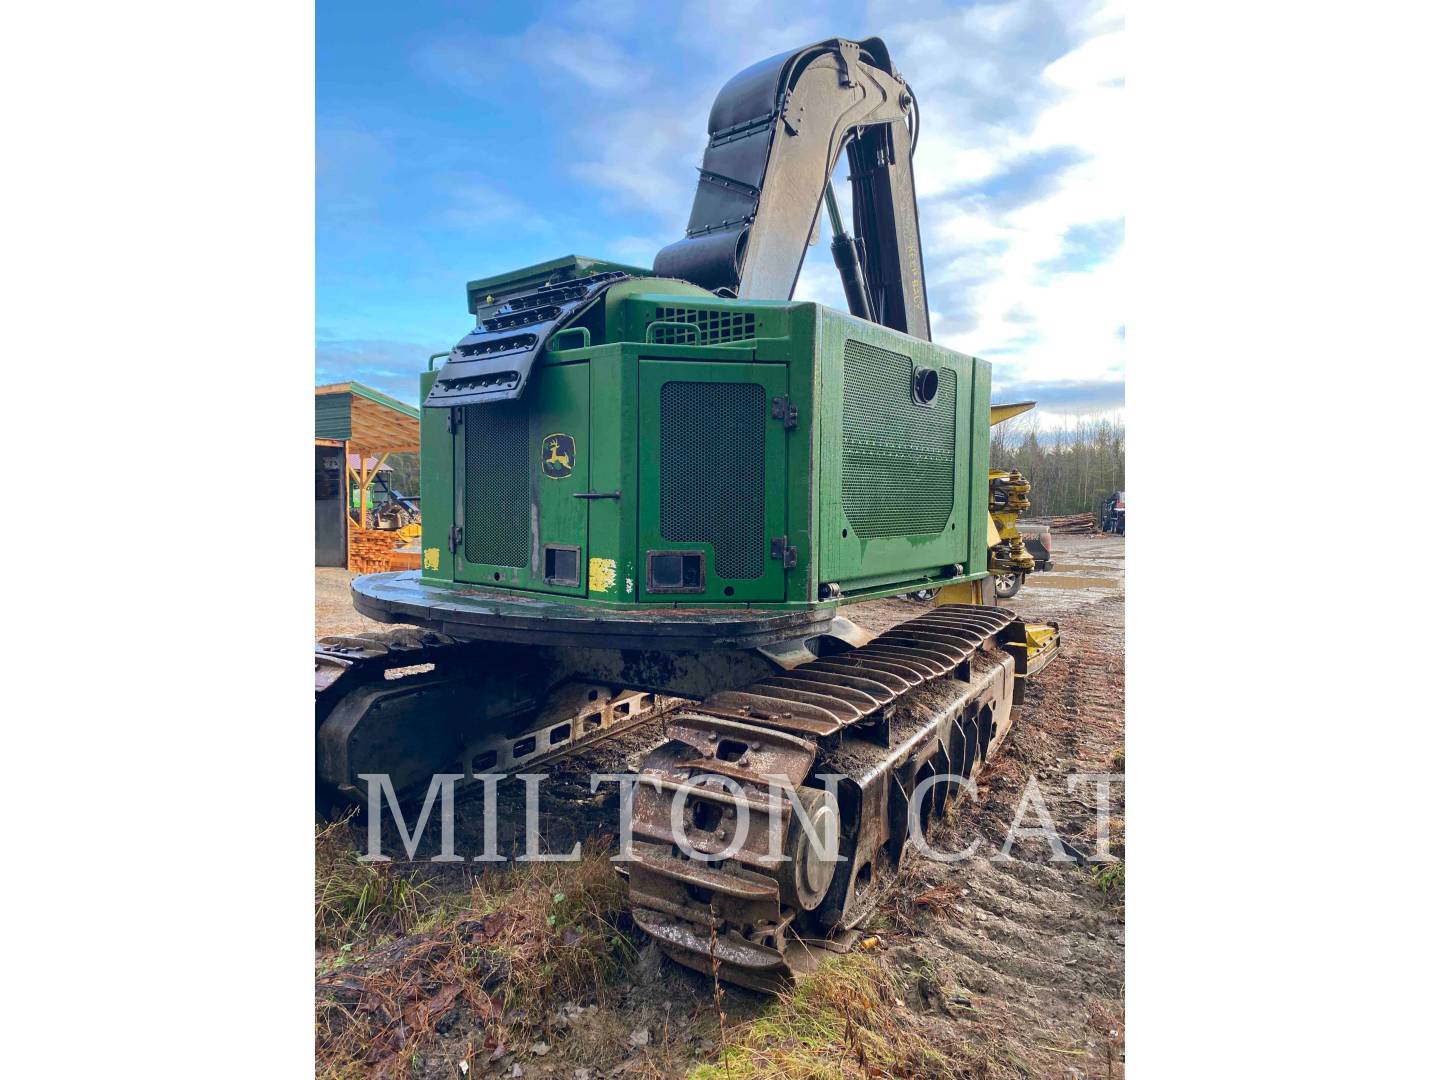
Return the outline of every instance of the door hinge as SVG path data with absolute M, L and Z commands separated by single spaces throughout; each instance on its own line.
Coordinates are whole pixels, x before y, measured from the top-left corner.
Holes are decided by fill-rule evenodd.
M 448 548 L 451 553 L 457 552 L 463 539 L 463 527 L 459 525 L 452 525 L 448 534 Z
M 448 410 L 447 421 L 447 432 L 453 434 L 458 430 L 462 423 L 462 413 L 460 407 L 452 407 Z
M 788 536 L 783 536 L 776 538 L 772 538 L 770 544 L 770 558 L 781 560 L 783 568 L 788 569 L 797 566 L 797 549 L 793 546 L 788 545 Z
M 772 398 L 772 418 L 780 420 L 786 430 L 791 430 L 797 427 L 798 421 L 798 408 L 791 403 L 788 395 L 783 395 Z

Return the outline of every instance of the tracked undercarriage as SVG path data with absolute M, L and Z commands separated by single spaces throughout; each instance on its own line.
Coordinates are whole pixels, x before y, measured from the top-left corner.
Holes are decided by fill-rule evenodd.
M 996 607 L 938 607 L 877 637 L 870 644 L 676 711 L 667 724 L 668 741 L 648 756 L 634 805 L 635 861 L 630 870 L 630 895 L 636 921 L 679 963 L 758 989 L 773 990 L 814 966 L 817 950 L 849 947 L 857 925 L 870 914 L 913 837 L 958 791 L 961 778 L 970 779 L 1006 736 L 1029 670 L 1023 623 Z M 685 799 L 680 822 L 690 856 L 681 856 L 674 831 L 679 794 Z M 838 834 L 839 861 L 821 858 L 831 828 Z M 795 790 L 795 798 L 778 797 L 777 776 Z M 748 817 L 743 843 L 735 846 L 737 818 Z M 814 827 L 814 836 L 800 826 L 797 800 Z M 704 858 L 729 849 L 734 853 L 718 864 Z
M 485 774 L 523 772 L 664 710 L 665 740 L 648 754 L 630 806 L 634 860 L 626 864 L 634 919 L 677 962 L 756 989 L 775 990 L 813 967 L 823 950 L 845 950 L 894 873 L 906 846 L 984 764 L 1006 736 L 1027 682 L 1053 656 L 1059 639 L 1051 633 L 1038 650 L 1014 613 L 989 606 L 942 605 L 873 637 L 846 624 L 846 636 L 869 639 L 856 647 L 827 634 L 762 650 L 717 650 L 706 665 L 697 654 L 611 656 L 590 649 L 597 671 L 555 664 L 580 650 L 462 641 L 438 632 L 414 630 L 323 640 L 316 649 L 318 772 L 327 789 L 358 799 L 354 777 L 371 770 L 387 772 L 402 795 L 419 798 L 434 773 Z M 713 685 L 725 671 L 759 676 L 735 686 Z M 663 693 L 677 688 L 693 696 L 706 681 L 712 686 L 699 702 Z M 642 685 L 618 688 L 612 680 L 623 673 Z M 832 841 L 840 859 L 821 857 Z

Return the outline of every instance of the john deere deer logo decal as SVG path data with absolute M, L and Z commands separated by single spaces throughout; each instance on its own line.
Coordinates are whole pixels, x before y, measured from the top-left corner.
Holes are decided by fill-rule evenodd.
M 562 478 L 570 476 L 573 471 L 576 451 L 574 438 L 567 434 L 553 434 L 545 437 L 542 449 L 542 468 L 545 475 L 550 478 Z

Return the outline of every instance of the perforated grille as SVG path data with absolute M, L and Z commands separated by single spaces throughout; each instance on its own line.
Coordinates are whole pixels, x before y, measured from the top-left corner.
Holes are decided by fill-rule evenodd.
M 682 328 L 661 326 L 653 330 L 653 340 L 660 344 L 694 344 L 707 345 L 749 339 L 755 336 L 755 313 L 746 311 L 685 309 L 672 307 L 657 307 L 654 322 L 680 322 L 694 324 L 697 330 L 693 332 Z
M 913 363 L 909 357 L 857 341 L 846 341 L 844 352 L 843 510 L 857 536 L 870 538 L 937 533 L 945 528 L 954 504 L 956 373 L 951 369 L 939 369 L 939 391 L 932 406 L 917 405 L 912 396 Z
M 465 561 L 487 565 L 518 567 L 527 566 L 530 543 L 530 474 L 528 416 L 519 400 L 464 407 L 463 425 L 465 452 L 464 526 L 463 541 Z
M 720 578 L 745 579 L 761 577 L 765 563 L 765 434 L 767 418 L 765 390 L 760 384 L 681 382 L 666 382 L 661 389 L 660 412 L 661 441 L 660 478 L 661 536 L 670 543 L 710 543 L 714 550 L 714 572 Z

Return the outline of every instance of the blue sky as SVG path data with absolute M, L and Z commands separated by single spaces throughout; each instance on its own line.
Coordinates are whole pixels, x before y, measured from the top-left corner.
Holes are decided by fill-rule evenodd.
M 921 104 L 922 129 L 915 163 L 934 338 L 995 363 L 996 399 L 1038 398 L 1046 425 L 1063 423 L 1067 412 L 1118 414 L 1123 408 L 1122 10 L 1113 2 L 1043 2 L 786 5 L 772 3 L 471 3 L 430 0 L 406 4 L 320 1 L 317 14 L 317 381 L 357 380 L 411 401 L 428 354 L 447 349 L 469 329 L 465 281 L 573 252 L 648 265 L 659 248 L 684 234 L 712 98 L 729 77 L 756 60 L 828 37 L 882 36 Z M 796 295 L 845 308 L 826 243 L 813 248 Z

